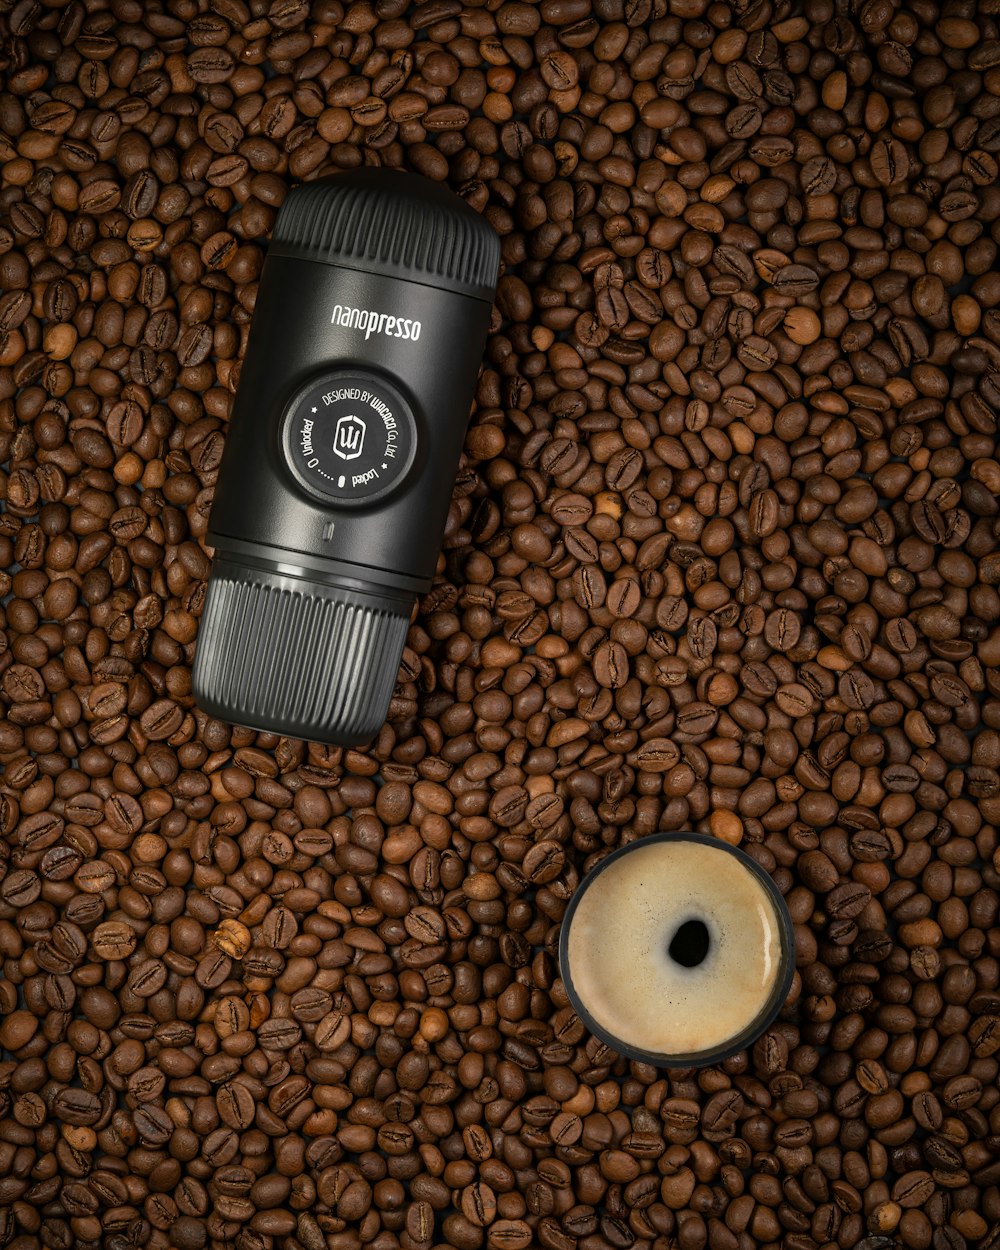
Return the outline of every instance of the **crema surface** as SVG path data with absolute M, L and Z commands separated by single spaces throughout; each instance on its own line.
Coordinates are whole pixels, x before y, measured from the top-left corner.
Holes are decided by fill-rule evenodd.
M 573 987 L 595 1021 L 628 1046 L 666 1056 L 709 1050 L 724 1044 L 751 1024 L 767 1003 L 781 970 L 781 944 L 778 918 L 768 894 L 753 874 L 735 857 L 704 844 L 667 841 L 641 845 L 600 872 L 586 888 L 571 919 L 566 951 Z M 708 950 L 701 962 L 688 968 L 668 953 L 679 928 L 691 920 L 703 923 L 708 931 Z

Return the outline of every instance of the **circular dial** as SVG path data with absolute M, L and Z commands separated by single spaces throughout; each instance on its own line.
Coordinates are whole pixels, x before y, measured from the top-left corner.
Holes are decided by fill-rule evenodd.
M 312 381 L 293 398 L 283 424 L 284 454 L 296 478 L 314 494 L 343 505 L 371 503 L 389 493 L 405 476 L 412 463 L 416 450 L 417 431 L 413 415 L 398 391 L 384 380 L 353 372 L 337 372 Z

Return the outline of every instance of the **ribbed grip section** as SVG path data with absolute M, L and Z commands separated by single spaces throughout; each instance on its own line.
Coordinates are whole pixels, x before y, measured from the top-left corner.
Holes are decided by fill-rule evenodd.
M 269 571 L 216 556 L 199 633 L 193 679 L 195 698 L 202 709 L 221 719 L 266 732 L 351 747 L 369 741 L 383 725 L 396 681 L 413 599 L 373 593 Z
M 297 186 L 288 194 L 275 223 L 270 252 L 343 266 L 429 284 L 493 302 L 500 260 L 500 239 L 484 219 L 445 186 L 413 175 L 377 167 L 346 172 Z

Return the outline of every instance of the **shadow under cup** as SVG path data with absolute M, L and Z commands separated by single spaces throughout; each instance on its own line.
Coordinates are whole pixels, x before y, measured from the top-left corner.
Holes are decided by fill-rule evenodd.
M 749 855 L 720 840 L 698 833 L 664 833 L 644 837 L 610 854 L 590 872 L 572 898 L 560 931 L 559 967 L 570 1001 L 581 1020 L 594 1035 L 625 1057 L 662 1067 L 695 1067 L 717 1063 L 751 1044 L 773 1021 L 788 995 L 796 958 L 790 913 L 772 879 Z

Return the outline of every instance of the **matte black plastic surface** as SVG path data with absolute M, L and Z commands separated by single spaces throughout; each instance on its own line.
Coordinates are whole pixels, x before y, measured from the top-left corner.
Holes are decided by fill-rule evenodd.
M 223 549 L 229 536 L 417 578 L 431 584 L 490 316 L 488 303 L 415 283 L 278 256 L 266 260 L 210 519 L 210 542 Z M 387 380 L 401 391 L 417 423 L 417 448 L 411 471 L 390 496 L 365 507 L 338 508 L 312 499 L 295 479 L 281 446 L 281 426 L 288 405 L 300 387 L 334 368 Z M 389 314 L 422 325 L 417 342 L 330 324 L 337 305 Z
M 292 400 L 283 422 L 284 455 L 298 481 L 325 506 L 345 507 L 368 506 L 394 492 L 410 471 L 419 441 L 414 419 L 402 394 L 383 380 L 374 381 L 368 374 L 355 376 L 340 368 L 314 379 Z
M 393 171 L 365 169 L 304 185 L 290 192 L 276 222 L 272 246 L 265 262 L 216 489 L 208 536 L 217 553 L 200 631 L 193 676 L 194 694 L 203 708 L 227 720 L 274 732 L 349 745 L 369 740 L 383 723 L 396 677 L 414 595 L 431 585 L 488 326 L 500 257 L 499 240 L 486 222 L 448 189 Z
M 371 739 L 382 725 L 395 683 L 414 598 L 367 593 L 355 588 L 278 573 L 252 564 L 216 557 L 198 637 L 198 702 L 208 713 L 258 729 L 334 744 L 351 745 Z
M 289 255 L 425 283 L 492 303 L 498 262 L 498 244 L 495 236 L 471 210 L 445 186 L 411 174 L 369 168 L 301 185 L 289 196 L 276 223 L 268 255 Z

